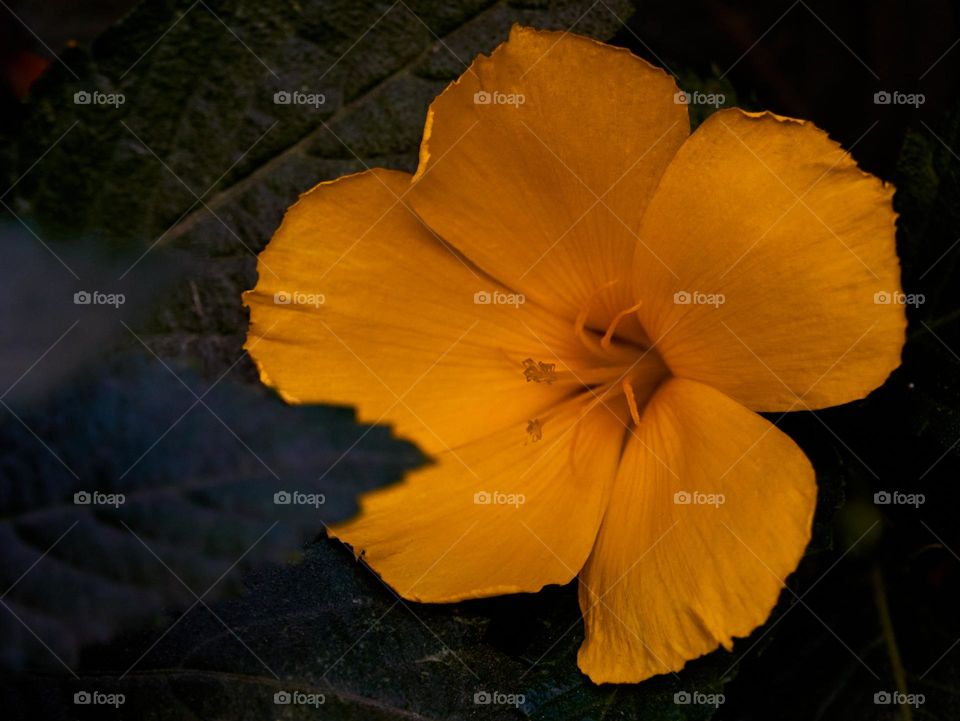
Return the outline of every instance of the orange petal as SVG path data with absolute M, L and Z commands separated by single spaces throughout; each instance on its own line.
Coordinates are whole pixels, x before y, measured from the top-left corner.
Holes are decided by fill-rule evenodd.
M 593 545 L 616 469 L 628 414 L 621 398 L 601 404 L 586 394 L 538 418 L 533 428 L 518 424 L 437 457 L 435 465 L 411 473 L 402 484 L 364 496 L 358 519 L 332 529 L 332 533 L 349 544 L 404 598 L 426 602 L 444 602 L 509 593 L 537 591 L 545 585 L 567 583 L 579 572 Z
M 580 668 L 596 682 L 637 682 L 658 674 L 679 670 L 686 662 L 749 633 L 767 619 L 787 575 L 794 570 L 809 540 L 816 493 L 813 469 L 801 450 L 772 424 L 717 391 L 691 380 L 671 379 L 657 391 L 646 408 L 636 436 L 629 438 L 595 547 L 581 576 L 580 601 L 587 635 L 578 657 Z
M 252 316 L 246 347 L 258 365 L 264 382 L 277 388 L 288 402 L 356 405 L 364 422 L 393 422 L 400 434 L 416 441 L 428 453 L 453 447 L 534 417 L 582 385 L 562 369 L 574 367 L 583 378 L 588 358 L 565 320 L 561 322 L 531 303 L 511 304 L 505 290 L 441 244 L 405 206 L 410 176 L 401 172 L 374 170 L 316 186 L 293 206 L 259 260 L 257 287 L 244 297 Z M 557 365 L 557 382 L 528 382 L 524 374 L 524 360 Z
M 481 56 L 434 101 L 429 111 L 411 200 L 415 209 L 433 229 L 499 280 L 573 319 L 595 290 L 615 278 L 624 280 L 604 301 L 602 329 L 611 315 L 636 302 L 630 290 L 628 262 L 633 253 L 639 220 L 661 174 L 689 132 L 687 106 L 673 102 L 677 88 L 671 76 L 623 50 L 578 35 L 514 27 L 508 40 L 487 57 Z
M 635 258 L 635 283 L 643 303 L 638 314 L 650 337 L 665 336 L 657 348 L 674 373 L 716 387 L 751 408 L 766 411 L 827 407 L 860 398 L 879 386 L 899 363 L 906 325 L 903 305 L 882 302 L 900 292 L 899 266 L 895 248 L 895 214 L 890 204 L 894 188 L 859 170 L 840 146 L 812 124 L 769 114 L 749 114 L 735 109 L 714 113 L 686 142 L 668 168 L 645 215 L 639 232 L 656 255 L 639 246 Z

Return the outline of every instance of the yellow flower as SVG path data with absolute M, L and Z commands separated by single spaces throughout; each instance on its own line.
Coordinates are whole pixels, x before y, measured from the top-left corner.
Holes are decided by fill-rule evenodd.
M 595 682 L 634 682 L 673 670 L 764 623 L 809 540 L 816 493 L 814 472 L 800 448 L 757 413 L 821 408 L 863 398 L 898 365 L 905 330 L 890 187 L 860 170 L 839 145 L 810 123 L 765 113 L 720 110 L 690 135 L 687 106 L 670 76 L 626 51 L 576 35 L 517 28 L 489 57 L 482 56 L 434 101 L 428 113 L 416 174 L 376 169 L 317 185 L 293 206 L 260 258 L 258 286 L 245 296 L 252 315 L 247 346 L 265 381 L 290 402 L 354 405 L 365 422 L 389 423 L 432 456 L 433 464 L 410 473 L 403 483 L 364 496 L 359 517 L 334 529 L 404 598 L 441 603 L 538 589 L 578 578 L 586 632 L 578 664 Z

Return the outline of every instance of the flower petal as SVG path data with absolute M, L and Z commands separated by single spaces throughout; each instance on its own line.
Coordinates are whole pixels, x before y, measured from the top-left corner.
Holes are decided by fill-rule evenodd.
M 767 619 L 787 575 L 794 570 L 809 540 L 816 493 L 813 469 L 800 449 L 772 424 L 715 390 L 693 381 L 671 378 L 652 397 L 634 437 L 629 438 L 611 494 L 614 500 L 607 511 L 594 549 L 581 576 L 580 603 L 585 619 L 586 637 L 578 658 L 580 668 L 596 682 L 635 682 L 684 667 L 685 662 L 722 646 L 730 648 L 733 637 L 745 636 Z
M 256 288 L 244 297 L 252 316 L 246 347 L 259 367 L 264 382 L 277 388 L 288 402 L 355 405 L 366 422 L 393 422 L 401 435 L 415 440 L 427 454 L 459 445 L 504 427 L 526 421 L 582 386 L 572 378 L 552 383 L 526 382 L 523 363 L 527 358 L 584 373 L 589 358 L 575 339 L 570 326 L 530 303 L 515 305 L 497 303 L 510 299 L 493 295 L 506 291 L 437 241 L 400 199 L 409 186 L 409 174 L 376 169 L 317 186 L 292 207 L 258 262 L 259 278 Z M 476 292 L 486 292 L 488 304 L 474 302 Z
M 810 123 L 771 115 L 729 110 L 715 113 L 685 142 L 665 174 L 644 217 L 640 233 L 656 256 L 639 246 L 635 258 L 635 283 L 643 302 L 638 316 L 650 337 L 663 338 L 657 349 L 675 374 L 710 384 L 753 409 L 768 411 L 826 407 L 861 398 L 880 385 L 899 363 L 906 323 L 902 304 L 882 302 L 900 292 L 899 265 L 895 248 L 895 214 L 891 206 L 893 188 L 860 170 L 839 145 Z
M 624 279 L 618 291 L 601 300 L 607 318 L 635 302 L 629 282 L 629 264 L 641 215 L 665 167 L 689 133 L 688 107 L 675 102 L 676 85 L 670 76 L 626 51 L 574 34 L 514 27 L 508 40 L 487 57 L 481 56 L 433 102 L 428 114 L 417 174 L 411 194 L 412 204 L 428 225 L 497 279 L 572 318 L 599 287 L 614 279 Z
M 350 544 L 402 597 L 423 602 L 446 602 L 508 593 L 537 591 L 547 584 L 566 584 L 579 572 L 593 545 L 618 462 L 628 412 L 622 398 L 602 404 L 585 394 L 560 406 L 539 419 L 542 436 L 538 441 L 519 424 L 436 457 L 436 464 L 409 474 L 403 483 L 364 496 L 358 519 L 331 529 L 333 534 Z

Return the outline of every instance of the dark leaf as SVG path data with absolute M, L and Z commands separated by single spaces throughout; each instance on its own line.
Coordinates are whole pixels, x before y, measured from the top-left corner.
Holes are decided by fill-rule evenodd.
M 116 368 L 54 396 L 49 403 L 11 409 L 0 425 L 0 542 L 3 558 L 0 575 L 5 611 L 0 612 L 2 661 L 13 666 L 57 663 L 31 632 L 35 632 L 68 666 L 74 663 L 83 644 L 106 641 L 117 631 L 172 607 L 188 608 L 200 594 L 207 602 L 235 586 L 240 571 L 257 563 L 289 559 L 327 523 L 346 519 L 356 511 L 355 498 L 359 493 L 399 479 L 404 470 L 418 464 L 422 458 L 410 445 L 392 438 L 385 426 L 358 427 L 347 408 L 290 408 L 269 392 L 224 380 L 208 391 L 193 374 L 166 368 L 153 358 L 123 358 Z
M 157 629 L 97 653 L 90 660 L 91 673 L 50 693 L 50 707 L 69 705 L 75 692 L 123 693 L 126 700 L 117 717 L 157 721 L 188 718 L 268 719 L 537 719 L 543 721 L 578 719 L 648 719 L 675 721 L 711 718 L 716 709 L 705 702 L 720 692 L 731 658 L 723 653 L 693 662 L 681 675 L 666 675 L 639 685 L 593 685 L 576 668 L 576 652 L 583 635 L 574 585 L 526 595 L 447 605 L 422 605 L 401 601 L 338 542 L 322 540 L 312 545 L 299 565 L 257 573 L 245 598 L 216 606 L 217 618 L 203 608 L 194 610 L 124 678 L 119 678 L 161 632 Z M 289 693 L 298 704 L 277 705 L 276 693 Z M 324 698 L 319 706 L 310 705 L 310 693 Z M 101 706 L 97 718 L 109 717 Z M 685 702 L 684 691 L 696 702 Z

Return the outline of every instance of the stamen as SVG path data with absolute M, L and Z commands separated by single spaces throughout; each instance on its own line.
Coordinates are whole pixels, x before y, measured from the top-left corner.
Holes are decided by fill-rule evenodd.
M 622 386 L 632 418 L 635 424 L 640 425 L 640 416 L 633 387 L 628 379 L 624 379 L 622 382 Z
M 530 442 L 536 442 L 542 440 L 542 425 L 539 419 L 532 419 L 527 422 L 526 431 L 530 438 Z
M 609 281 L 601 285 L 594 290 L 587 299 L 583 307 L 578 314 L 575 320 L 574 329 L 577 336 L 588 350 L 598 354 L 602 354 L 602 349 L 598 349 L 594 340 L 585 330 L 585 324 L 590 311 L 603 292 L 623 281 L 618 278 Z
M 605 350 L 609 350 L 612 337 L 619 323 L 623 318 L 639 309 L 642 305 L 642 301 L 618 313 L 612 320 L 600 342 L 601 347 Z
M 556 367 L 555 363 L 536 362 L 532 358 L 528 358 L 523 361 L 523 369 L 524 376 L 527 382 L 545 383 L 551 384 L 557 380 Z

